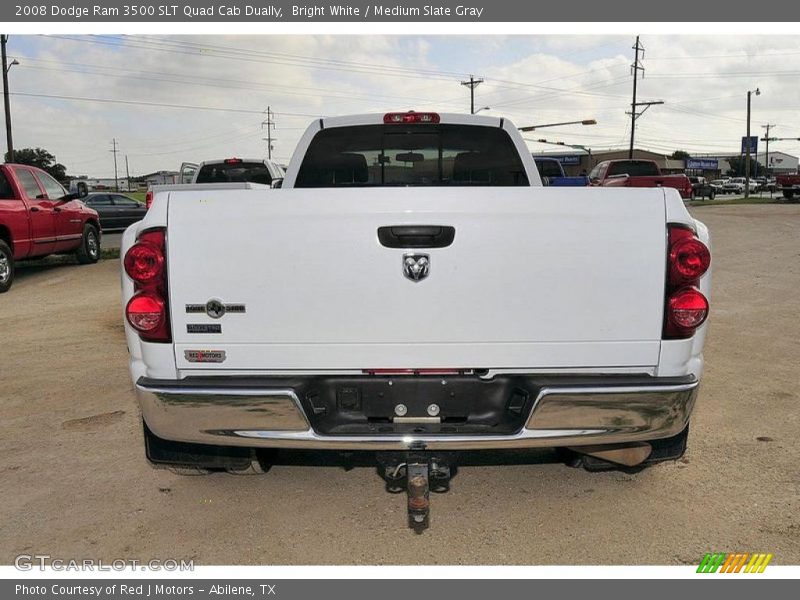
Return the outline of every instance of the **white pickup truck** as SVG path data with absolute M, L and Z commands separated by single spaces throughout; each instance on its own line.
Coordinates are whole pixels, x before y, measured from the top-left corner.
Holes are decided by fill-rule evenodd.
M 131 373 L 142 411 L 148 460 L 156 464 L 239 470 L 277 448 L 380 451 L 388 476 L 407 477 L 411 503 L 412 467 L 430 461 L 430 477 L 447 478 L 448 451 L 544 447 L 561 449 L 587 469 L 634 468 L 682 456 L 702 369 L 710 282 L 708 229 L 690 216 L 674 188 L 543 188 L 533 160 L 515 126 L 505 118 L 413 112 L 320 119 L 310 125 L 296 149 L 281 189 L 160 188 L 147 216 L 124 233 L 122 283 Z

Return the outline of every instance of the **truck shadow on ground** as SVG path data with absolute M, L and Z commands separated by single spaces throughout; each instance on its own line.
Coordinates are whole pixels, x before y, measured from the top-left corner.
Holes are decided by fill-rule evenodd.
M 383 452 L 365 451 L 351 452 L 308 450 L 274 450 L 262 455 L 263 460 L 273 466 L 291 466 L 336 467 L 346 470 L 365 467 L 374 467 L 382 461 L 391 458 L 399 462 L 405 462 L 408 453 L 402 451 L 394 452 Z M 496 450 L 431 452 L 430 455 L 446 458 L 451 463 L 460 466 L 499 466 L 524 465 L 563 464 L 565 459 L 562 453 L 555 449 L 527 449 L 523 450 Z
M 76 260 L 71 257 L 49 257 L 39 260 L 29 260 L 21 261 L 16 263 L 14 269 L 15 282 L 33 278 L 37 275 L 43 274 L 67 268 L 75 268 L 79 266 Z
M 400 451 L 387 452 L 367 451 L 346 452 L 325 450 L 293 450 L 258 450 L 258 457 L 262 467 L 270 468 L 274 466 L 309 467 L 332 467 L 342 469 L 347 472 L 361 468 L 373 469 L 379 477 L 385 481 L 387 491 L 394 494 L 406 490 L 405 467 L 413 462 L 429 463 L 434 470 L 444 466 L 447 474 L 435 491 L 444 491 L 449 488 L 449 481 L 457 476 L 459 468 L 478 466 L 524 466 L 554 464 L 565 464 L 566 454 L 558 449 L 545 449 L 462 451 L 432 452 L 420 453 Z M 401 474 L 399 479 L 389 475 L 393 472 Z M 432 481 L 432 490 L 436 487 Z

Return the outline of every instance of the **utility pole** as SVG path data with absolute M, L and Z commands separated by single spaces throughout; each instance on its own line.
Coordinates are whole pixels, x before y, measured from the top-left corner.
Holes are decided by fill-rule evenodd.
M 112 137 L 112 150 L 109 152 L 112 152 L 114 156 L 115 185 L 115 192 L 119 192 L 118 176 L 117 161 L 117 155 L 118 151 L 116 139 Z
M 766 142 L 765 155 L 765 170 L 766 176 L 768 179 L 770 175 L 769 168 L 769 153 L 770 129 L 775 127 L 775 124 L 767 124 L 762 126 L 765 130 L 764 141 Z
M 462 81 L 460 85 L 466 86 L 470 88 L 470 114 L 475 114 L 475 88 L 485 80 L 481 79 L 475 79 L 471 73 L 469 81 Z
M 269 105 L 266 111 L 267 117 L 266 121 L 262 121 L 262 130 L 266 124 L 267 132 L 267 138 L 262 138 L 267 141 L 268 149 L 268 159 L 272 159 L 273 140 L 272 136 L 271 131 L 275 124 L 272 118 L 274 115 Z
M 635 136 L 635 127 L 637 119 L 652 105 L 663 104 L 663 101 L 637 102 L 637 86 L 639 71 L 644 75 L 645 68 L 640 63 L 640 58 L 644 59 L 644 47 L 640 42 L 640 38 L 637 34 L 635 46 L 631 47 L 635 50 L 635 58 L 634 62 L 631 66 L 633 77 L 633 89 L 631 105 L 631 109 L 629 113 L 631 117 L 630 130 L 629 159 L 633 159 Z M 639 107 L 644 107 L 639 113 L 638 109 Z
M 639 36 L 637 34 L 635 46 L 633 47 L 635 51 L 635 60 L 632 66 L 633 72 L 633 90 L 630 117 L 631 115 L 630 133 L 629 160 L 633 159 L 636 117 L 637 107 L 637 83 L 639 70 L 644 71 L 644 67 L 639 65 L 639 53 L 642 52 L 642 56 L 643 58 L 644 49 L 640 42 Z
M 127 190 L 127 191 L 131 191 L 130 179 L 130 175 L 128 159 L 128 155 L 126 153 L 125 158 L 126 174 Z
M 0 44 L 2 48 L 2 60 L 4 95 L 5 119 L 6 128 L 7 146 L 8 162 L 14 162 L 14 156 L 10 107 L 10 96 L 8 78 L 9 67 L 7 63 L 7 49 L 8 35 L 4 34 L 0 36 Z
M 760 89 L 756 87 L 756 90 L 748 90 L 747 95 L 747 119 L 746 142 L 745 171 L 745 184 L 744 197 L 749 199 L 750 193 L 750 170 L 751 148 L 751 97 L 753 93 L 760 96 Z

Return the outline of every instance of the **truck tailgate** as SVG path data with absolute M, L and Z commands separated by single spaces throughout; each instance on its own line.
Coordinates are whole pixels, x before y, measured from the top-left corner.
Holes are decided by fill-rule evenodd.
M 658 364 L 663 310 L 665 250 L 665 199 L 661 189 L 453 188 L 374 188 L 204 192 L 172 192 L 169 201 L 167 246 L 171 316 L 177 365 L 181 369 L 253 370 L 257 371 L 407 368 L 539 368 L 652 367 Z M 379 227 L 406 225 L 452 226 L 456 236 L 448 247 L 410 250 L 384 247 L 376 234 Z M 429 255 L 429 275 L 418 282 L 403 275 L 405 253 Z M 195 363 L 197 350 L 225 351 L 223 362 Z M 210 299 L 229 306 L 220 318 L 209 317 L 204 307 Z M 208 333 L 208 325 L 219 326 L 220 333 Z

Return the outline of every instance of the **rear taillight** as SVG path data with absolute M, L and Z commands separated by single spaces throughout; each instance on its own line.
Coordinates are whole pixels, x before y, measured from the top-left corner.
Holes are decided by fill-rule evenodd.
M 153 193 L 152 191 L 148 191 L 146 192 L 145 201 L 145 205 L 148 210 L 151 206 L 153 202 Z
M 710 252 L 707 246 L 695 236 L 694 231 L 682 225 L 668 225 L 667 277 L 663 334 L 664 339 L 684 339 L 692 336 L 697 328 L 706 320 L 709 308 L 708 300 L 699 290 L 699 280 L 707 271 L 711 262 Z
M 131 326 L 141 333 L 151 333 L 157 330 L 162 324 L 166 318 L 166 311 L 164 303 L 159 297 L 149 292 L 143 292 L 137 294 L 131 298 L 126 308 L 126 316 Z
M 701 241 L 693 237 L 689 238 L 684 237 L 671 244 L 669 256 L 670 271 L 670 278 L 672 282 L 676 283 L 693 281 L 700 278 L 709 268 L 711 259 L 709 250 Z
M 138 242 L 127 251 L 124 260 L 124 265 L 126 273 L 136 282 L 142 284 L 147 284 L 156 281 L 160 278 L 163 267 L 163 262 L 164 258 L 161 249 L 150 243 L 144 242 Z
M 669 297 L 667 317 L 670 324 L 676 328 L 683 331 L 692 330 L 700 326 L 705 320 L 707 316 L 709 307 L 707 299 L 700 291 L 693 287 L 688 287 L 677 291 Z
M 440 122 L 440 114 L 427 112 L 420 113 L 412 111 L 404 113 L 386 113 L 383 120 L 385 124 L 435 124 Z
M 126 274 L 133 280 L 135 293 L 126 306 L 126 317 L 131 326 L 136 330 L 143 341 L 166 343 L 171 342 L 171 332 L 169 320 L 166 268 L 166 240 L 164 227 L 144 231 L 137 237 L 137 242 L 126 252 L 123 263 Z

